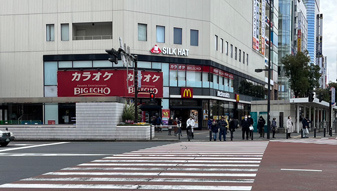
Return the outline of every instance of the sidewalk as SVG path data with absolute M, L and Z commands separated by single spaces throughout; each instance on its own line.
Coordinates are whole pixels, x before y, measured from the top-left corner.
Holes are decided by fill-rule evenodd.
M 151 140 L 156 141 L 188 141 L 186 135 L 186 130 L 182 130 L 182 135 L 179 140 L 177 136 L 174 136 L 174 132 L 172 130 L 172 135 L 168 135 L 168 130 L 164 130 L 160 132 L 155 132 L 155 137 Z M 265 133 L 265 137 L 260 137 L 259 133 L 255 132 L 254 132 L 253 136 L 253 140 L 250 138 L 247 140 L 243 140 L 242 137 L 242 133 L 241 129 L 237 129 L 234 133 L 233 137 L 234 135 L 233 141 L 265 141 L 269 141 L 267 138 L 267 133 Z M 194 139 L 190 140 L 192 141 L 199 141 L 203 142 L 205 141 L 209 141 L 209 131 L 207 130 L 194 130 Z M 277 133 L 275 134 L 275 138 L 272 138 L 272 131 L 270 134 L 270 140 L 279 140 L 286 139 L 286 134 L 284 133 Z M 301 134 L 297 133 L 291 133 L 291 138 L 288 139 L 301 139 Z M 316 139 L 319 139 L 324 138 L 323 133 L 324 132 L 318 132 L 320 133 L 316 133 Z M 332 138 L 336 138 L 336 135 L 333 130 L 333 136 L 331 137 L 327 132 L 325 138 Z M 314 132 L 310 132 L 309 134 L 309 138 L 314 138 Z M 227 132 L 226 141 L 230 141 L 230 133 L 228 133 Z M 216 141 L 219 141 L 218 136 Z M 219 137 L 219 132 L 218 135 Z

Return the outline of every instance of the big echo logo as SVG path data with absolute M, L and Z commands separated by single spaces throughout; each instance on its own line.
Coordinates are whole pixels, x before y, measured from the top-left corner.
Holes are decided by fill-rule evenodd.
M 181 88 L 181 98 L 193 98 L 193 88 Z

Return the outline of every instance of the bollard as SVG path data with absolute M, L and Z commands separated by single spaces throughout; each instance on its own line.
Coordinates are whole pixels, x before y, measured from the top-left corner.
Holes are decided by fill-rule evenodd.
M 300 132 L 301 134 L 301 138 L 305 138 L 303 136 L 303 129 L 299 130 L 302 132 Z
M 314 128 L 314 138 L 316 138 L 316 128 Z
M 286 129 L 286 139 L 288 139 L 288 129 Z
M 329 135 L 332 136 L 332 128 L 330 126 L 329 131 Z
M 253 134 L 254 134 L 252 130 L 251 132 L 251 140 L 253 140 Z
M 152 140 L 152 125 L 150 125 L 150 140 Z
M 324 126 L 323 135 L 325 138 L 326 136 L 326 128 Z

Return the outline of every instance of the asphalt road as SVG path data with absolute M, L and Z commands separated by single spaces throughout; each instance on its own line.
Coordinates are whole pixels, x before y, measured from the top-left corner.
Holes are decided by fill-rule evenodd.
M 17 181 L 21 179 L 39 175 L 45 173 L 58 170 L 67 167 L 74 166 L 80 163 L 88 162 L 115 154 L 119 154 L 136 150 L 168 144 L 165 142 L 93 142 L 12 142 L 6 147 L 0 147 L 0 184 L 2 184 Z
M 266 141 L 210 142 L 111 142 L 15 142 L 6 147 L 0 147 L 0 191 L 73 190 L 134 190 L 138 189 L 147 190 L 178 190 L 182 191 L 199 190 L 256 190 L 260 191 L 279 190 L 296 190 L 305 191 L 309 190 L 336 191 L 337 185 L 337 139 L 308 139 L 294 139 Z

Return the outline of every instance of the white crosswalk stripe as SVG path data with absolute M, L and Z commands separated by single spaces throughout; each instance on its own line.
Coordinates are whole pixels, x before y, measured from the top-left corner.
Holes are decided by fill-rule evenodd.
M 58 171 L 45 173 L 45 174 L 35 177 L 23 179 L 17 182 L 0 185 L 0 190 L 3 188 L 16 190 L 35 189 L 51 190 L 55 189 L 66 190 L 72 189 L 101 190 L 133 190 L 137 189 L 142 190 L 191 190 L 195 191 L 202 190 L 231 190 L 242 191 L 251 190 L 261 162 L 263 154 L 268 142 L 261 143 L 261 147 L 254 152 L 233 152 L 234 146 L 229 148 L 223 147 L 224 143 L 202 143 L 191 142 L 186 144 L 187 152 L 180 152 L 180 143 L 171 144 L 127 153 L 109 156 L 101 159 L 71 167 L 64 168 Z M 246 146 L 250 147 L 248 142 Z

